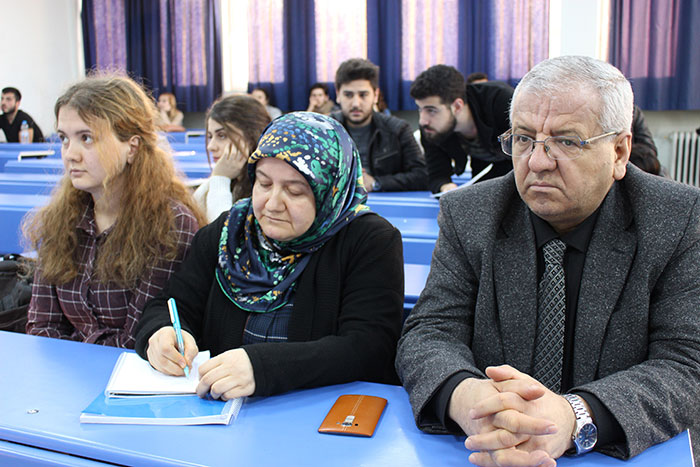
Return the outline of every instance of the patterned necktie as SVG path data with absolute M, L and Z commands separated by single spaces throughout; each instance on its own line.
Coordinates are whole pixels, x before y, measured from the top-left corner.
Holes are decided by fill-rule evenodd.
M 556 393 L 560 392 L 562 369 L 566 304 L 565 279 L 563 261 L 566 246 L 560 239 L 552 239 L 543 246 L 543 251 L 545 266 L 544 271 L 538 287 L 538 303 L 537 332 L 534 357 L 534 378 Z

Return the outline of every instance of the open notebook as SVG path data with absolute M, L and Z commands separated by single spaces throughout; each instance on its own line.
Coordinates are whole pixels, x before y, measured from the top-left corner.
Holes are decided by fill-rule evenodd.
M 461 185 L 448 191 L 444 192 L 433 193 L 431 196 L 438 199 L 445 193 L 464 188 L 471 186 L 487 174 L 493 167 L 493 163 L 488 164 L 484 169 L 474 176 L 468 181 Z
M 209 359 L 209 352 L 200 352 L 194 360 L 190 377 L 165 375 L 152 368 L 148 362 L 132 352 L 123 352 L 116 363 L 104 393 L 99 394 L 95 399 L 80 415 L 80 423 L 130 424 L 173 425 L 228 424 L 237 416 L 243 402 L 242 398 L 226 401 L 199 398 L 195 393 L 199 378 L 198 366 Z
M 166 375 L 156 370 L 145 360 L 135 353 L 131 352 L 123 352 L 117 361 L 105 390 L 105 396 L 120 397 L 140 395 L 195 394 L 199 378 L 199 365 L 207 361 L 210 357 L 209 351 L 199 352 L 193 361 L 189 377 Z

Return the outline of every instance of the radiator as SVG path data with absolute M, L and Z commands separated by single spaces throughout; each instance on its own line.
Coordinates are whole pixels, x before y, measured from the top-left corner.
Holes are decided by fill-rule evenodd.
M 700 187 L 700 138 L 696 132 L 675 132 L 671 134 L 672 148 L 670 174 L 673 179 L 680 182 Z

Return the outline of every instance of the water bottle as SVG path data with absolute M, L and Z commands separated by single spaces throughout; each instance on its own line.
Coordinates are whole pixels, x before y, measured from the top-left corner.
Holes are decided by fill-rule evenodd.
M 22 143 L 30 143 L 31 141 L 30 142 L 29 126 L 26 120 L 23 120 L 21 126 L 19 136 L 19 142 Z

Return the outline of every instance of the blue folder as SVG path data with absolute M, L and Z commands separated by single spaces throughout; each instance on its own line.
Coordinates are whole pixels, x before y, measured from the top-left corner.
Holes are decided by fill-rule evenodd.
M 146 396 L 112 397 L 101 394 L 81 413 L 80 419 L 81 423 L 130 424 L 157 425 L 180 425 L 229 424 L 237 415 L 242 403 L 241 398 L 226 401 L 203 399 L 195 395 L 164 396 L 160 395 Z

